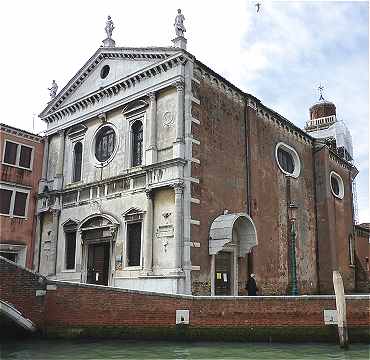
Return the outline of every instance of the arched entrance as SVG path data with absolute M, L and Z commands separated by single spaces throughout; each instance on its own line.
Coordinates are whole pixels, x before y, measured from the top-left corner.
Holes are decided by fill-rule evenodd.
M 257 245 L 257 237 L 255 225 L 250 217 L 245 213 L 235 213 L 233 214 L 226 214 L 218 216 L 213 222 L 210 229 L 209 244 L 209 253 L 212 257 L 211 268 L 211 295 L 238 295 L 238 276 L 239 272 L 238 263 L 238 257 L 244 257 L 252 248 Z
M 112 279 L 112 269 L 115 267 L 113 262 L 114 256 L 115 238 L 119 224 L 117 220 L 110 215 L 104 214 L 90 216 L 83 221 L 80 227 L 82 246 L 82 281 L 90 284 L 107 285 L 111 285 Z

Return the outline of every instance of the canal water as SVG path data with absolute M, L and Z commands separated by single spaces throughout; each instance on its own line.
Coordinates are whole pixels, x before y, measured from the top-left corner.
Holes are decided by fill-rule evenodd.
M 333 344 L 309 343 L 311 344 L 249 343 L 197 342 L 193 343 L 187 342 L 182 343 L 176 342 L 139 342 L 118 340 L 102 341 L 94 341 L 38 340 L 33 339 L 29 340 L 3 343 L 0 349 L 0 359 L 19 359 L 23 360 L 34 359 L 40 360 L 65 359 L 71 360 L 88 359 L 214 359 L 305 359 L 319 360 L 324 359 L 369 359 L 369 345 L 363 344 L 352 344 L 348 350 L 341 350 L 338 345 Z

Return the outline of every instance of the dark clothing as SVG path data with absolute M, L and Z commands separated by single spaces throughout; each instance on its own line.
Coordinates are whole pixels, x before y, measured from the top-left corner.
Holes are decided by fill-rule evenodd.
M 256 296 L 257 294 L 258 288 L 257 288 L 255 279 L 251 277 L 250 276 L 246 284 L 246 289 L 248 293 L 249 296 Z

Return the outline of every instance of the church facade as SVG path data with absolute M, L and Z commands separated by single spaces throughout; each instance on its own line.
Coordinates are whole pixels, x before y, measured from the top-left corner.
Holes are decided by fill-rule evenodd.
M 313 137 L 261 103 L 257 98 L 237 88 L 187 52 L 183 24 L 183 16 L 180 11 L 173 47 L 133 48 L 116 47 L 112 38 L 113 24 L 109 18 L 106 27 L 107 36 L 103 44 L 58 94 L 54 87 L 51 100 L 40 116 L 47 124 L 42 177 L 39 188 L 34 263 L 34 269 L 54 279 L 159 292 L 191 294 L 224 295 L 244 294 L 245 281 L 252 272 L 256 273 L 260 294 L 288 294 L 295 285 L 299 294 L 332 292 L 332 270 L 340 270 L 346 290 L 353 291 L 355 286 L 355 268 L 350 253 L 354 248 L 352 184 L 357 172 L 352 163 L 324 141 Z M 320 102 L 314 106 L 316 120 L 334 115 L 320 112 L 325 106 Z

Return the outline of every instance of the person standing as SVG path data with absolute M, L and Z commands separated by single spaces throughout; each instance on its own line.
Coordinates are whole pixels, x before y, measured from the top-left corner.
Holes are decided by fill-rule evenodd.
M 256 296 L 257 294 L 258 289 L 256 283 L 256 279 L 255 281 L 256 276 L 253 272 L 249 277 L 246 284 L 246 289 L 248 293 L 249 296 Z

